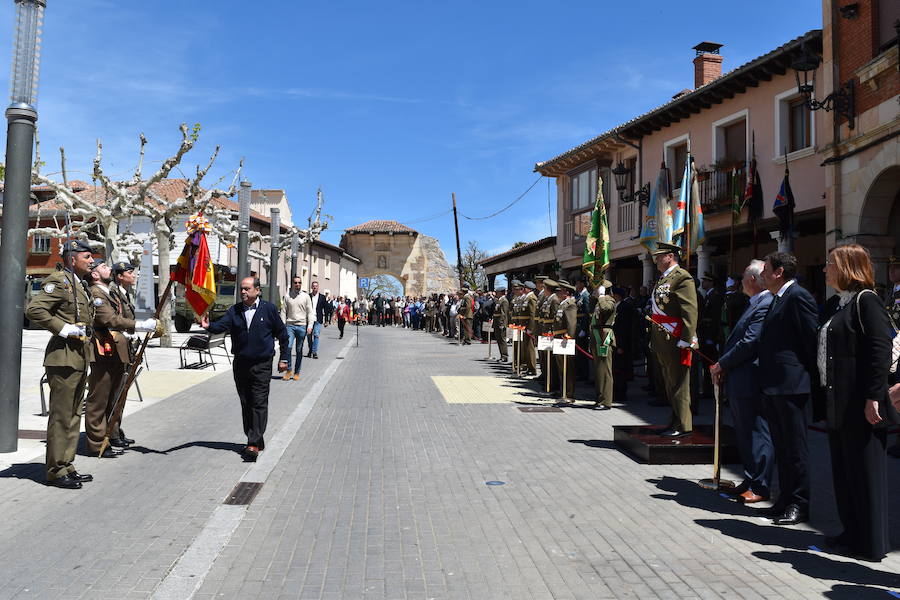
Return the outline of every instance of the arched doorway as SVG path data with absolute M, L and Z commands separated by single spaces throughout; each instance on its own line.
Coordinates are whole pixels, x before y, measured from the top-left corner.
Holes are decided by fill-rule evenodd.
M 873 181 L 866 194 L 860 216 L 857 239 L 858 243 L 867 247 L 871 252 L 876 270 L 876 281 L 883 284 L 887 281 L 886 262 L 888 256 L 900 254 L 900 166 L 896 165 L 883 170 Z
M 402 280 L 393 275 L 385 273 L 380 273 L 369 278 L 369 288 L 366 295 L 371 298 L 377 294 L 383 297 L 388 296 L 394 298 L 398 296 L 405 296 L 405 287 Z

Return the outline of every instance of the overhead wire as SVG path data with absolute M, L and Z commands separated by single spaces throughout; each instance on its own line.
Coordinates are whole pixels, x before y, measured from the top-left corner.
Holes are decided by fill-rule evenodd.
M 460 215 L 469 220 L 486 220 L 497 216 L 510 208 L 521 200 L 535 187 L 542 177 L 540 174 L 537 179 L 521 194 L 507 205 L 495 212 L 483 217 L 471 217 L 459 212 Z

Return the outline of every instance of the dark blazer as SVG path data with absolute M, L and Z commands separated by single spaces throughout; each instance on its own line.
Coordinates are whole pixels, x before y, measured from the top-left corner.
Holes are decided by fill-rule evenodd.
M 891 354 L 891 325 L 887 314 L 877 294 L 866 292 L 859 296 L 859 311 L 855 294 L 843 309 L 836 309 L 827 328 L 826 387 L 821 391 L 829 429 L 838 430 L 847 422 L 864 420 L 864 404 L 867 399 L 873 399 L 879 402 L 880 413 L 887 423 L 893 421 L 894 412 L 890 407 L 887 391 Z
M 811 294 L 795 281 L 784 293 L 781 298 L 774 297 L 764 320 L 758 348 L 759 362 L 759 382 L 762 393 L 771 396 L 808 394 L 818 385 L 814 377 L 817 373 L 816 364 L 816 352 L 818 321 L 817 306 Z
M 327 309 L 327 305 L 328 303 L 324 295 L 320 292 L 317 297 L 317 301 L 314 307 L 316 316 L 316 321 L 320 324 L 324 322 L 325 318 L 325 313 Z M 309 295 L 312 297 L 312 294 Z
M 209 325 L 207 332 L 214 334 L 228 332 L 232 339 L 232 351 L 235 356 L 249 360 L 260 361 L 272 358 L 275 354 L 274 341 L 278 340 L 280 347 L 280 361 L 288 361 L 288 333 L 277 308 L 271 303 L 260 299 L 255 315 L 248 330 L 243 312 L 246 308 L 243 302 L 232 305 L 221 318 Z
M 755 306 L 747 308 L 737 321 L 725 343 L 718 363 L 726 371 L 725 390 L 728 398 L 738 398 L 757 397 L 759 392 L 758 369 L 757 363 L 758 353 L 758 345 L 764 321 L 772 301 L 772 294 L 765 294 Z

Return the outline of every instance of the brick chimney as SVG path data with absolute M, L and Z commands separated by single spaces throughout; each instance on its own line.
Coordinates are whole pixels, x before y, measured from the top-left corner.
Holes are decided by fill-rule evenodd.
M 692 48 L 697 52 L 693 62 L 695 75 L 695 89 L 707 84 L 721 76 L 723 58 L 719 53 L 722 44 L 711 42 L 702 42 Z

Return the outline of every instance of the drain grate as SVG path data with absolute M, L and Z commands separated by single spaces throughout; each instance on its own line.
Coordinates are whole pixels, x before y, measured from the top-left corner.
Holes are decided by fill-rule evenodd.
M 560 412 L 564 412 L 562 408 L 549 406 L 521 406 L 517 408 L 522 412 L 529 413 L 539 413 Z
M 46 430 L 18 430 L 18 439 L 23 439 L 46 440 Z
M 229 505 L 249 505 L 261 489 L 263 483 L 259 482 L 239 482 L 233 489 L 227 498 L 225 499 L 224 504 Z

